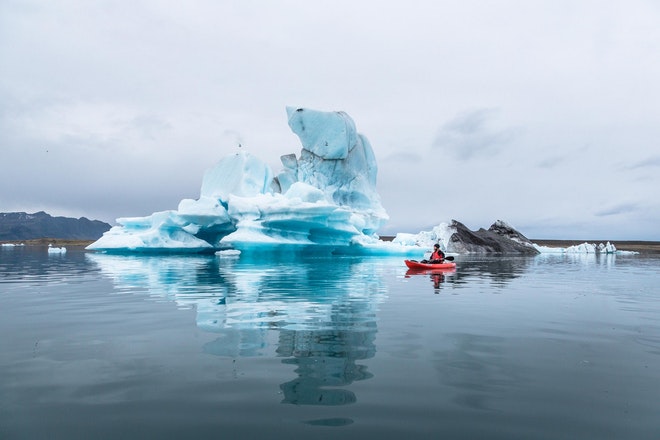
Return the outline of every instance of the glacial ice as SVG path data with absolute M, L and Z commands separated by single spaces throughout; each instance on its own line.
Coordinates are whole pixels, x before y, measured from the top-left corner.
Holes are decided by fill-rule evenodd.
M 370 142 L 357 131 L 354 121 L 345 112 L 324 112 L 301 108 L 287 107 L 288 125 L 301 141 L 302 149 L 299 156 L 288 154 L 281 156 L 282 170 L 275 175 L 267 164 L 243 150 L 222 159 L 203 175 L 199 198 L 181 200 L 176 210 L 160 211 L 144 217 L 125 217 L 117 219 L 117 224 L 86 249 L 110 252 L 127 253 L 171 252 L 216 253 L 220 256 L 239 255 L 245 251 L 262 250 L 266 246 L 304 252 L 365 255 L 402 255 L 420 257 L 437 242 L 445 252 L 451 252 L 450 240 L 457 229 L 446 223 L 441 223 L 430 231 L 422 231 L 417 234 L 398 233 L 392 242 L 381 241 L 376 232 L 389 219 L 376 188 L 377 164 Z M 586 244 L 565 249 L 536 247 L 540 253 L 617 253 L 612 244 L 598 246 Z
M 535 248 L 541 253 L 552 253 L 575 254 L 635 254 L 635 252 L 623 251 L 617 250 L 616 246 L 608 241 L 606 244 L 602 243 L 597 244 L 585 242 L 577 245 L 574 245 L 563 248 L 554 248 L 535 244 Z
M 307 109 L 287 107 L 288 124 L 303 144 L 300 157 L 290 154 L 281 157 L 283 168 L 276 176 L 267 164 L 243 150 L 224 158 L 204 174 L 199 199 L 182 199 L 176 210 L 157 212 L 145 217 L 126 217 L 117 219 L 118 224 L 86 249 L 116 252 L 211 252 L 226 249 L 247 250 L 267 244 L 278 245 L 315 246 L 335 253 L 362 254 L 419 254 L 419 247 L 381 241 L 376 232 L 389 219 L 376 190 L 377 164 L 371 145 L 365 137 L 357 132 L 353 121 L 345 112 L 324 112 Z
M 51 245 L 53 244 L 49 244 L 47 250 L 48 254 L 65 254 L 67 251 L 66 247 L 55 247 Z

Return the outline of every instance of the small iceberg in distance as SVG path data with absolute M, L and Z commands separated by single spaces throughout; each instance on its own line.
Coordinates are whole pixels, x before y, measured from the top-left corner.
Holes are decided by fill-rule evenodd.
M 604 255 L 633 255 L 638 254 L 638 252 L 632 251 L 622 251 L 617 249 L 615 245 L 608 241 L 608 242 L 599 244 L 586 242 L 566 247 L 556 247 L 542 246 L 534 243 L 535 248 L 542 254 L 587 254 L 597 255 L 595 254 Z
M 51 254 L 65 254 L 67 250 L 66 247 L 55 247 L 51 244 L 49 244 L 48 247 L 48 253 Z

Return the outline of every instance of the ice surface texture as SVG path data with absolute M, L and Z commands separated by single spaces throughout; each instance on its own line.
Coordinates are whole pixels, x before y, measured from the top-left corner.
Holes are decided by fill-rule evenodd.
M 377 164 L 371 145 L 366 138 L 357 132 L 354 121 L 344 112 L 325 112 L 287 107 L 289 126 L 300 139 L 303 147 L 299 158 L 292 154 L 282 156 L 283 169 L 275 176 L 269 166 L 257 158 L 243 151 L 226 157 L 204 174 L 199 199 L 183 199 L 176 210 L 157 212 L 145 217 L 119 218 L 115 226 L 87 249 L 125 252 L 176 251 L 201 252 L 222 249 L 249 249 L 262 244 L 321 245 L 340 252 L 366 250 L 394 253 L 404 251 L 405 246 L 380 241 L 375 233 L 389 219 L 376 190 Z

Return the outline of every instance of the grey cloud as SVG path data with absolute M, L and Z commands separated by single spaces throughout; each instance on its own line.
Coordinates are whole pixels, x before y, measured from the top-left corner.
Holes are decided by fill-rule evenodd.
M 619 215 L 620 214 L 624 214 L 637 211 L 639 208 L 636 203 L 621 203 L 602 210 L 596 212 L 595 215 L 599 217 Z
M 373 145 L 379 164 L 379 190 L 393 225 L 421 226 L 454 218 L 480 228 L 499 216 L 516 225 L 537 225 L 535 236 L 590 235 L 597 230 L 657 239 L 660 208 L 656 202 L 660 162 L 657 105 L 660 101 L 659 56 L 646 43 L 660 40 L 659 11 L 634 1 L 621 8 L 594 8 L 587 2 L 576 2 L 566 26 L 546 26 L 564 17 L 552 0 L 536 2 L 517 15 L 495 2 L 483 2 L 477 17 L 472 4 L 423 1 L 405 11 L 411 20 L 401 23 L 401 8 L 381 8 L 378 21 L 372 19 L 379 2 L 301 2 L 201 2 L 195 5 L 154 2 L 0 2 L 0 56 L 2 68 L 0 91 L 0 210 L 66 211 L 105 219 L 175 208 L 182 197 L 197 197 L 204 170 L 240 144 L 279 170 L 279 155 L 299 151 L 299 141 L 287 126 L 284 108 L 288 103 L 322 110 L 345 110 Z M 416 191 L 421 180 L 439 175 L 443 185 L 436 191 Z M 615 179 L 616 194 L 634 195 L 638 210 L 624 215 L 625 208 L 636 209 L 629 199 L 613 199 L 612 170 L 623 173 Z M 594 28 L 609 38 L 599 54 L 593 53 Z M 440 27 L 431 11 L 457 18 Z M 428 122 L 439 106 L 456 113 Z M 303 38 L 328 23 L 336 24 L 334 31 Z M 493 172 L 498 172 L 499 191 L 483 192 L 493 184 Z M 540 53 L 549 63 L 538 63 Z M 584 215 L 598 210 L 600 217 Z
M 555 156 L 553 157 L 549 157 L 537 163 L 538 168 L 542 168 L 549 169 L 554 168 L 564 162 L 567 158 L 559 156 Z
M 440 148 L 452 154 L 459 160 L 467 160 L 482 153 L 497 154 L 502 146 L 512 141 L 515 137 L 518 130 L 513 128 L 495 128 L 493 121 L 499 112 L 497 109 L 483 108 L 459 115 L 441 127 L 433 143 L 434 148 Z
M 154 114 L 145 114 L 143 115 L 139 115 L 130 120 L 127 125 L 127 129 L 132 132 L 135 132 L 140 138 L 154 140 L 158 137 L 158 134 L 172 129 L 172 124 L 166 120 Z
M 634 169 L 656 167 L 660 167 L 660 156 L 654 156 L 640 161 L 633 164 L 628 167 L 630 169 Z

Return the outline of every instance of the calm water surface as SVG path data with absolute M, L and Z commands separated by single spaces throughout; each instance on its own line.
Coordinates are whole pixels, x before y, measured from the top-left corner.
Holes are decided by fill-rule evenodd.
M 203 256 L 113 256 L 72 249 L 66 255 L 49 255 L 43 247 L 0 247 L 0 439 L 203 438 L 343 438 L 624 439 L 659 439 L 660 435 L 660 258 L 639 256 L 541 256 L 533 258 L 459 257 L 455 273 L 408 273 L 400 258 L 313 258 L 282 253 L 264 261 Z

